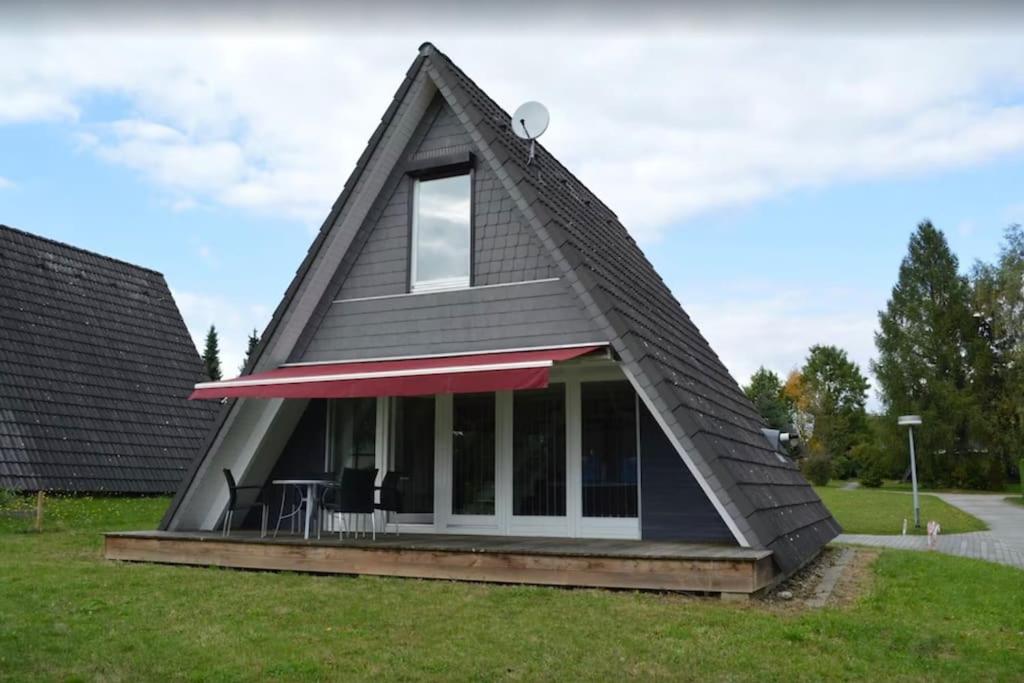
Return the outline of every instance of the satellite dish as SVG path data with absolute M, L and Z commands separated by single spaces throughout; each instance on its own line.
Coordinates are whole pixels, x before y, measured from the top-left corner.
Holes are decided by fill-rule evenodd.
M 532 141 L 538 138 L 546 131 L 550 119 L 548 111 L 544 105 L 535 101 L 529 101 L 519 106 L 512 116 L 512 130 L 519 138 Z
M 535 156 L 535 140 L 541 136 L 546 130 L 550 119 L 548 111 L 544 105 L 535 101 L 528 101 L 517 108 L 513 114 L 511 123 L 512 129 L 516 136 L 530 142 L 530 147 L 528 163 L 532 163 Z

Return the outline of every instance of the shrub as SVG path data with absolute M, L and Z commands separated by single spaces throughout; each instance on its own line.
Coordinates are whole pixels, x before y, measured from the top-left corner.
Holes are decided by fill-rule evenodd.
M 878 488 L 883 484 L 884 468 L 880 462 L 875 461 L 867 464 L 861 468 L 860 482 L 862 486 L 870 488 Z
M 829 457 L 824 455 L 813 455 L 803 461 L 802 465 L 803 473 L 814 485 L 821 486 L 827 485 L 830 480 L 832 471 L 832 464 Z
M 838 479 L 845 480 L 855 478 L 858 470 L 857 463 L 852 459 L 844 455 L 840 455 L 832 459 L 832 477 Z

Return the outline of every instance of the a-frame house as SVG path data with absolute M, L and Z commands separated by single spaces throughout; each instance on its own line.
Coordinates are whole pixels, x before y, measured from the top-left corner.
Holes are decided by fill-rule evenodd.
M 295 507 L 276 482 L 314 480 L 347 468 L 397 472 L 401 509 L 384 513 L 387 539 L 319 542 L 337 552 L 405 542 L 404 551 L 497 552 L 514 537 L 523 556 L 535 551 L 527 540 L 544 536 L 543 556 L 560 555 L 568 564 L 531 576 L 527 560 L 476 574 L 449 558 L 446 571 L 394 565 L 377 573 L 618 586 L 615 580 L 590 579 L 566 569 L 575 557 L 709 559 L 687 580 L 623 580 L 626 586 L 751 591 L 801 567 L 840 531 L 838 525 L 794 464 L 764 435 L 765 424 L 615 214 L 539 144 L 531 159 L 530 143 L 513 135 L 508 115 L 436 47 L 424 43 L 278 308 L 246 376 L 197 387 L 195 398 L 227 398 L 197 462 L 178 492 L 157 534 L 108 537 L 108 556 L 124 559 L 178 559 L 187 562 L 327 571 L 375 571 L 338 554 L 334 560 L 243 559 L 242 543 L 315 547 L 314 540 L 260 539 L 253 531 L 257 515 L 233 517 L 231 538 L 215 542 L 210 532 L 223 526 L 230 497 L 223 470 L 270 496 L 270 519 Z M 746 583 L 727 583 L 714 559 L 745 558 L 755 575 Z M 191 538 L 207 542 L 149 556 L 136 543 L 184 543 Z M 345 515 L 313 512 L 325 528 L 332 531 Z M 595 544 L 583 539 L 622 539 Z

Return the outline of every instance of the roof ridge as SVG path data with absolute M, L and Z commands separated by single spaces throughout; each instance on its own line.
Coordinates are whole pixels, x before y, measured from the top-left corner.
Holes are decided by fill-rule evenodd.
M 0 232 L 7 231 L 18 234 L 36 240 L 95 257 L 139 270 L 155 274 L 163 278 L 163 273 L 154 269 L 84 248 L 74 245 L 52 238 L 33 233 L 4 224 L 0 223 Z
M 419 47 L 420 54 L 429 56 L 435 55 L 444 60 L 447 66 L 472 85 L 481 93 L 491 100 L 494 105 L 511 121 L 511 114 L 494 99 L 447 55 L 428 40 Z M 615 221 L 621 223 L 616 213 L 594 192 L 577 176 L 562 163 L 556 156 L 537 140 L 535 140 L 536 149 L 546 154 L 548 160 L 556 166 L 557 170 L 572 178 L 584 192 L 604 210 L 608 212 Z

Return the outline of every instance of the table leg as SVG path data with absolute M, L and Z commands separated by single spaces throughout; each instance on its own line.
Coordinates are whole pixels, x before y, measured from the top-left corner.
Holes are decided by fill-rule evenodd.
M 310 529 L 313 505 L 313 497 L 315 494 L 315 485 L 309 483 L 307 486 L 306 511 L 305 520 L 304 539 L 308 540 L 310 536 Z

